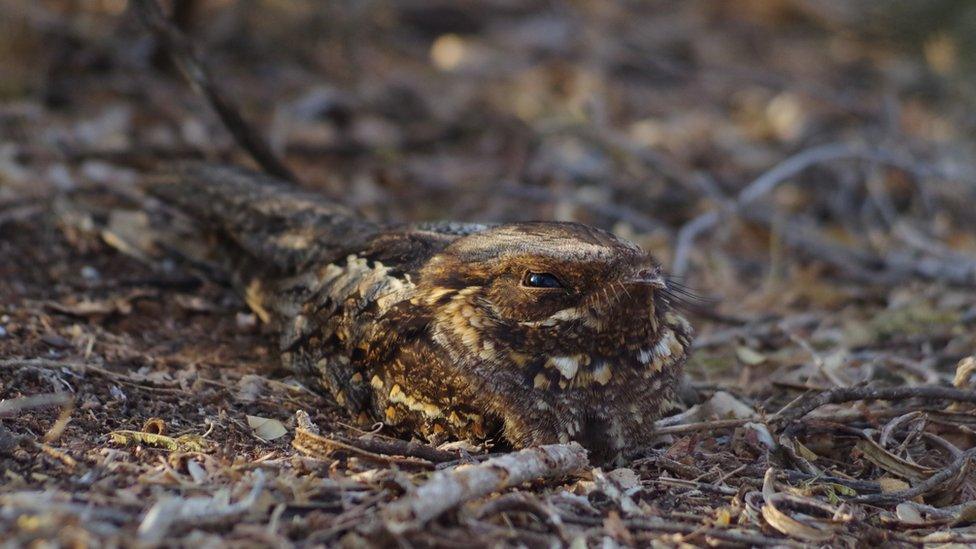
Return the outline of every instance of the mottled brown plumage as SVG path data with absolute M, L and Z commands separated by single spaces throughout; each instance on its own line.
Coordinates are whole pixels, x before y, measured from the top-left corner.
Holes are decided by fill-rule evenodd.
M 192 163 L 150 186 L 153 192 L 199 220 L 217 238 L 237 285 L 256 314 L 279 327 L 281 352 L 287 365 L 322 382 L 335 399 L 361 421 L 381 420 L 401 432 L 417 434 L 429 440 L 503 438 L 516 447 L 572 440 L 581 442 L 596 460 L 616 458 L 644 447 L 652 434 L 652 423 L 673 400 L 693 332 L 687 321 L 673 309 L 672 294 L 657 262 L 638 247 L 607 232 L 576 223 L 522 223 L 499 225 L 452 223 L 381 226 L 317 196 L 240 169 Z

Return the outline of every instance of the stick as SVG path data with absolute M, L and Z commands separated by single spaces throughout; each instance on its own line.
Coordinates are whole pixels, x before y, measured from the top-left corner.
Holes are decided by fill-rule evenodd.
M 691 432 L 715 430 L 734 428 L 753 422 L 761 422 L 756 418 L 748 418 L 746 419 L 738 419 L 718 420 L 658 427 L 653 430 L 655 435 L 672 434 Z
M 875 160 L 859 147 L 843 144 L 830 144 L 805 150 L 786 159 L 761 175 L 740 191 L 735 200 L 729 200 L 724 206 L 731 213 L 738 213 L 747 205 L 773 190 L 780 184 L 811 166 L 819 163 L 851 157 L 858 158 L 866 157 Z M 723 217 L 721 212 L 713 210 L 700 215 L 687 223 L 679 232 L 673 264 L 673 272 L 678 275 L 683 275 L 687 270 L 691 248 L 696 238 L 719 223 Z
M 0 417 L 12 416 L 23 410 L 37 408 L 43 408 L 55 406 L 64 406 L 73 402 L 73 398 L 69 393 L 49 393 L 32 395 L 0 402 Z
M 697 237 L 711 229 L 728 216 L 748 214 L 754 211 L 748 207 L 761 197 L 770 193 L 785 181 L 812 166 L 821 163 L 846 159 L 863 160 L 891 166 L 920 175 L 931 175 L 932 170 L 900 159 L 894 154 L 885 150 L 866 147 L 855 144 L 835 143 L 806 149 L 788 158 L 762 174 L 739 192 L 735 199 L 729 199 L 723 202 L 721 210 L 713 210 L 702 214 L 685 224 L 678 233 L 672 270 L 678 276 L 685 274 L 689 266 L 691 249 Z M 789 244 L 803 248 L 804 242 Z M 830 263 L 837 265 L 839 261 Z
M 131 0 L 130 3 L 142 22 L 153 34 L 173 60 L 181 69 L 195 91 L 204 96 L 239 145 L 248 152 L 258 165 L 269 174 L 294 183 L 298 183 L 298 178 L 272 151 L 269 145 L 244 119 L 240 113 L 240 109 L 214 82 L 206 66 L 193 43 L 166 18 L 156 0 Z
M 748 531 L 715 528 L 711 528 L 697 524 L 684 524 L 668 520 L 664 517 L 658 517 L 654 519 L 625 519 L 624 524 L 633 529 L 658 533 L 677 534 L 687 536 L 698 536 L 702 535 L 733 543 L 744 544 L 750 546 L 769 546 L 802 547 L 799 543 L 779 537 L 768 537 L 761 534 Z M 603 517 L 571 515 L 565 512 L 560 515 L 566 522 L 597 527 L 603 527 Z
M 628 206 L 611 202 L 605 202 L 574 196 L 569 193 L 557 193 L 544 188 L 524 185 L 517 182 L 504 182 L 496 188 L 508 196 L 546 203 L 552 203 L 558 200 L 566 200 L 574 205 L 590 211 L 599 215 L 605 215 L 616 220 L 624 221 L 634 226 L 635 229 L 646 232 L 665 229 L 663 224 Z
M 908 489 L 894 492 L 861 496 L 853 498 L 849 501 L 861 503 L 880 505 L 889 505 L 913 499 L 917 496 L 925 494 L 941 485 L 957 474 L 968 462 L 976 457 L 976 448 L 971 448 L 963 453 L 946 467 L 915 486 Z
M 428 461 L 410 456 L 404 457 L 399 457 L 374 451 L 357 445 L 351 442 L 323 436 L 299 427 L 296 431 L 292 446 L 301 452 L 317 459 L 329 459 L 339 450 L 372 461 L 389 465 L 394 464 L 406 469 L 426 469 L 433 468 L 434 464 Z
M 348 452 L 373 461 L 388 464 L 394 464 L 407 468 L 432 468 L 434 463 L 425 459 L 418 459 L 415 454 L 423 450 L 410 453 L 406 451 L 400 452 L 395 450 L 416 450 L 416 446 L 423 446 L 418 444 L 413 446 L 409 443 L 404 442 L 399 446 L 390 445 L 382 446 L 369 446 L 369 442 L 360 445 L 359 440 L 346 437 L 339 438 L 331 438 L 321 435 L 319 427 L 313 423 L 308 413 L 303 410 L 298 410 L 295 415 L 296 421 L 295 436 L 292 443 L 294 448 L 305 454 L 318 459 L 329 460 L 337 450 Z M 408 456 L 404 458 L 394 457 L 389 454 Z M 445 453 L 446 457 L 455 458 L 451 453 Z M 426 447 L 432 451 L 437 452 L 436 448 Z
M 472 499 L 534 480 L 558 478 L 580 472 L 589 466 L 585 449 L 576 442 L 565 444 L 548 445 L 526 449 L 473 465 L 463 466 L 450 470 L 437 472 L 424 484 L 408 495 L 390 504 L 383 510 L 382 515 L 386 529 L 393 534 L 399 534 L 418 529 L 446 511 Z
M 863 400 L 884 400 L 893 401 L 912 398 L 920 398 L 932 400 L 948 400 L 960 402 L 976 403 L 976 391 L 937 386 L 917 386 L 913 387 L 887 387 L 883 388 L 863 387 L 845 387 L 828 390 L 808 399 L 802 399 L 794 406 L 785 408 L 776 414 L 770 421 L 785 423 L 799 419 L 821 406 Z
M 367 435 L 356 439 L 346 438 L 342 439 L 346 443 L 377 454 L 398 455 L 420 458 L 435 463 L 442 463 L 457 460 L 459 455 L 452 452 L 441 450 L 431 446 L 414 441 L 408 441 L 371 435 Z

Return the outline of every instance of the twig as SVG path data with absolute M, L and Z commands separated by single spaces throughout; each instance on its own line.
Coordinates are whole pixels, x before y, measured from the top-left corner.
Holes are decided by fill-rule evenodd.
M 517 182 L 505 182 L 494 188 L 509 196 L 542 202 L 549 203 L 559 200 L 565 200 L 585 210 L 631 224 L 635 229 L 645 232 L 649 232 L 666 228 L 663 224 L 628 206 L 611 202 L 604 202 L 568 193 L 557 193 L 545 188 L 524 185 Z
M 810 167 L 821 163 L 846 159 L 864 160 L 892 166 L 915 173 L 927 175 L 932 171 L 900 159 L 892 153 L 855 144 L 834 143 L 806 149 L 788 158 L 759 176 L 739 192 L 735 199 L 724 201 L 720 210 L 713 210 L 702 214 L 685 224 L 678 233 L 672 270 L 678 276 L 685 274 L 689 266 L 690 253 L 695 240 L 702 234 L 714 227 L 724 218 L 729 215 L 741 215 L 755 213 L 755 208 L 746 208 L 760 198 L 770 193 L 779 185 Z M 745 215 L 755 221 L 755 216 Z M 763 219 L 763 223 L 768 223 L 769 219 Z M 843 264 L 839 261 L 832 264 Z
M 405 497 L 388 505 L 381 513 L 383 524 L 389 533 L 399 534 L 418 529 L 444 512 L 466 501 L 530 481 L 564 477 L 581 471 L 588 467 L 586 452 L 577 442 L 566 444 L 548 445 L 525 449 L 480 463 L 435 473 L 427 482 Z
M 658 429 L 675 425 L 683 425 L 689 423 L 693 419 L 699 417 L 701 414 L 701 405 L 696 404 L 684 411 L 674 415 L 665 417 L 654 422 L 654 428 Z
M 532 514 L 542 523 L 550 527 L 563 543 L 569 544 L 571 540 L 565 531 L 561 518 L 551 505 L 543 502 L 534 494 L 522 492 L 513 492 L 493 499 L 484 504 L 473 513 L 475 518 L 482 520 L 498 514 L 509 512 L 523 512 Z
M 346 443 L 377 454 L 396 455 L 415 457 L 435 463 L 439 463 L 453 461 L 459 459 L 456 453 L 440 450 L 431 446 L 414 441 L 410 441 L 367 435 L 356 439 L 342 439 Z
M 786 245 L 805 255 L 830 265 L 851 279 L 863 283 L 892 285 L 903 281 L 912 275 L 911 270 L 896 268 L 889 264 L 884 259 L 838 243 L 833 241 L 811 223 L 795 216 L 789 218 L 767 207 L 750 207 L 740 211 L 739 215 L 744 219 L 775 231 Z
M 695 338 L 693 348 L 697 350 L 725 345 L 742 338 L 753 338 L 764 340 L 783 333 L 784 329 L 805 329 L 813 327 L 824 320 L 824 314 L 818 313 L 805 313 L 783 318 L 777 317 L 753 321 L 744 326 L 735 327 L 704 334 Z
M 723 205 L 724 209 L 733 214 L 738 213 L 747 205 L 773 190 L 780 184 L 809 167 L 818 163 L 839 159 L 855 155 L 864 155 L 859 147 L 855 150 L 852 146 L 844 144 L 831 144 L 805 150 L 788 158 L 761 175 L 740 191 L 735 200 L 726 201 Z M 696 238 L 716 225 L 722 220 L 721 211 L 713 210 L 700 215 L 683 226 L 678 235 L 673 266 L 673 270 L 676 275 L 683 275 L 687 271 L 691 248 Z
M 873 481 L 864 481 L 820 474 L 816 474 L 793 470 L 783 470 L 780 475 L 790 482 L 819 482 L 836 484 L 848 487 L 861 492 L 880 492 L 881 488 L 880 483 Z
M 69 393 L 53 393 L 32 395 L 14 399 L 0 401 L 0 417 L 12 416 L 23 410 L 37 408 L 43 408 L 57 406 L 63 406 L 73 402 L 73 398 Z
M 886 387 L 882 388 L 868 387 L 845 387 L 833 389 L 815 395 L 811 398 L 801 399 L 793 406 L 788 406 L 772 417 L 770 421 L 785 424 L 800 418 L 820 407 L 829 404 L 835 404 L 863 400 L 883 400 L 894 401 L 912 398 L 920 398 L 932 400 L 948 400 L 960 402 L 976 403 L 976 391 L 937 386 L 915 386 L 913 387 Z
M 86 502 L 84 494 L 69 494 L 48 488 L 44 490 L 8 492 L 0 494 L 0 507 L 7 516 L 15 517 L 26 514 L 37 515 L 44 513 L 48 516 L 55 514 L 77 515 L 79 522 L 88 523 L 99 521 L 103 523 L 126 524 L 134 519 L 137 513 L 133 506 L 125 504 L 113 507 L 104 504 L 102 500 L 93 497 Z
M 713 227 L 721 220 L 722 216 L 719 211 L 713 210 L 697 216 L 682 226 L 678 233 L 675 246 L 674 258 L 672 262 L 672 273 L 677 276 L 683 276 L 687 273 L 690 261 L 690 254 L 695 241 L 699 236 Z
M 268 174 L 296 183 L 298 179 L 290 169 L 276 156 L 267 143 L 246 121 L 240 113 L 240 109 L 215 83 L 194 44 L 166 18 L 156 0 L 131 0 L 131 4 L 141 20 L 149 29 L 181 70 L 196 91 L 205 97 L 234 138 Z
M 70 469 L 74 469 L 78 464 L 78 462 L 64 451 L 44 443 L 37 442 L 33 442 L 34 447 L 51 457 L 61 462 Z
M 63 368 L 79 372 L 87 373 L 91 372 L 125 385 L 144 390 L 163 393 L 187 395 L 191 393 L 175 386 L 167 387 L 160 382 L 147 380 L 140 382 L 133 381 L 136 377 L 104 369 L 89 363 L 70 361 L 59 361 L 42 358 L 13 358 L 0 360 L 0 369 L 12 368 L 16 369 L 23 368 L 48 369 L 59 370 Z
M 625 519 L 624 523 L 630 528 L 652 532 L 702 536 L 710 537 L 728 542 L 745 544 L 752 546 L 770 546 L 801 547 L 802 545 L 791 540 L 778 537 L 769 537 L 758 534 L 749 533 L 705 527 L 698 525 L 689 525 L 668 521 L 662 518 L 655 519 Z M 599 517 L 588 517 L 561 513 L 562 518 L 567 522 L 595 526 L 603 526 L 603 519 Z
M 39 203 L 28 203 L 21 205 L 16 205 L 9 207 L 5 205 L 0 211 L 0 227 L 9 223 L 25 221 L 45 211 L 46 205 Z
M 711 492 L 728 496 L 733 496 L 739 493 L 739 489 L 698 481 L 665 477 L 659 477 L 648 481 L 665 485 L 694 489 L 706 492 Z
M 654 433 L 658 435 L 714 430 L 739 427 L 747 423 L 757 422 L 755 418 L 739 419 L 718 420 L 662 427 L 654 429 Z
M 858 159 L 869 160 L 874 162 L 893 163 L 900 167 L 904 166 L 905 162 L 896 162 L 892 155 L 880 151 L 867 149 L 857 144 L 834 143 L 810 148 L 789 157 L 754 180 L 740 192 L 737 201 L 743 205 L 748 204 L 757 199 L 770 193 L 783 182 L 812 166 L 821 163 L 845 159 Z
M 963 453 L 946 467 L 915 486 L 908 489 L 894 492 L 854 497 L 851 501 L 862 503 L 878 505 L 889 505 L 912 499 L 918 496 L 925 494 L 941 485 L 957 474 L 971 459 L 976 458 L 976 448 L 971 448 Z
M 323 436 L 300 424 L 296 429 L 292 445 L 296 449 L 305 454 L 320 459 L 330 459 L 338 450 L 353 454 L 371 461 L 386 464 L 395 464 L 403 468 L 422 469 L 429 469 L 434 467 L 433 462 L 409 456 L 405 457 L 398 457 L 389 454 L 396 452 L 377 452 L 366 446 L 360 445 L 358 441 L 340 440 Z

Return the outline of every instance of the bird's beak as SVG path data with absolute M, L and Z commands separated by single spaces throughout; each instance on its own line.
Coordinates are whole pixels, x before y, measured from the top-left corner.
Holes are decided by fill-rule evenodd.
M 656 269 L 654 270 L 646 269 L 640 271 L 626 280 L 628 282 L 634 284 L 646 285 L 654 289 L 662 290 L 667 288 L 667 282 L 662 273 Z

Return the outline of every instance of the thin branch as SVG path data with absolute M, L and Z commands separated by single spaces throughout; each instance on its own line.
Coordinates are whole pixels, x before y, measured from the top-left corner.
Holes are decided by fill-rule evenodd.
M 894 492 L 868 495 L 856 497 L 849 500 L 860 503 L 879 505 L 890 505 L 909 500 L 934 490 L 958 474 L 972 459 L 976 458 L 976 448 L 971 448 L 963 453 L 945 468 L 911 488 Z
M 150 30 L 166 52 L 170 55 L 176 65 L 180 67 L 192 87 L 207 100 L 239 145 L 247 151 L 262 169 L 271 175 L 296 183 L 298 179 L 295 175 L 273 152 L 268 144 L 250 124 L 241 116 L 241 110 L 215 83 L 194 44 L 166 18 L 156 0 L 131 0 L 130 4 L 146 27 Z
M 673 272 L 679 276 L 685 274 L 689 267 L 691 250 L 696 239 L 731 215 L 741 215 L 752 221 L 770 226 L 772 216 L 768 214 L 757 220 L 757 209 L 749 207 L 760 198 L 769 194 L 786 181 L 812 166 L 822 163 L 848 159 L 863 160 L 896 167 L 923 176 L 930 176 L 934 170 L 908 162 L 889 152 L 856 144 L 834 143 L 807 149 L 789 157 L 755 179 L 738 193 L 735 199 L 722 202 L 720 209 L 707 212 L 692 219 L 681 228 L 676 239 L 675 256 L 672 267 Z M 828 247 L 826 241 L 808 235 L 787 244 L 803 249 L 815 244 L 818 249 L 813 251 L 816 256 L 826 255 L 833 266 L 850 265 L 849 259 L 855 252 L 838 246 Z M 931 277 L 938 269 L 930 269 L 924 272 L 915 272 L 916 275 Z M 964 280 L 963 284 L 976 280 L 976 273 L 972 273 L 971 280 Z
M 748 419 L 732 419 L 708 421 L 703 422 L 660 427 L 654 429 L 654 434 L 658 435 L 669 434 L 726 429 L 739 427 L 748 423 L 758 422 L 758 418 L 752 418 Z
M 726 529 L 712 528 L 695 524 L 682 524 L 677 522 L 669 521 L 664 518 L 657 518 L 653 519 L 624 519 L 624 524 L 633 529 L 651 532 L 677 534 L 688 536 L 702 536 L 709 537 L 724 541 L 752 546 L 767 546 L 802 547 L 802 545 L 789 539 L 778 537 L 768 537 L 758 533 Z M 572 515 L 564 512 L 560 515 L 566 522 L 600 527 L 603 527 L 603 518 Z
M 504 182 L 495 189 L 509 196 L 542 202 L 549 203 L 559 200 L 565 200 L 585 210 L 631 224 L 637 230 L 647 232 L 661 229 L 665 227 L 662 223 L 653 219 L 633 208 L 612 202 L 605 202 L 575 195 L 571 193 L 557 193 L 545 188 L 524 185 L 517 182 Z
M 68 405 L 73 402 L 73 398 L 69 393 L 59 392 L 33 395 L 7 400 L 0 401 L 0 417 L 12 416 L 24 410 Z
M 548 445 L 526 449 L 476 464 L 435 473 L 427 482 L 405 497 L 388 505 L 382 512 L 383 525 L 388 532 L 398 534 L 416 530 L 443 513 L 467 501 L 531 481 L 559 478 L 578 473 L 589 466 L 585 449 L 577 443 L 573 442 L 568 444 Z
M 913 398 L 920 398 L 930 400 L 946 400 L 959 402 L 976 403 L 976 391 L 938 386 L 903 386 L 878 388 L 872 387 L 842 387 L 823 392 L 809 398 L 801 399 L 793 406 L 785 408 L 772 417 L 771 421 L 785 424 L 801 418 L 819 407 L 829 404 L 836 404 L 864 400 L 882 400 L 895 401 Z
M 368 435 L 353 439 L 343 437 L 344 442 L 370 452 L 388 455 L 397 455 L 420 458 L 435 463 L 442 463 L 457 460 L 458 456 L 456 453 L 438 449 L 429 445 L 417 442 L 372 435 Z

